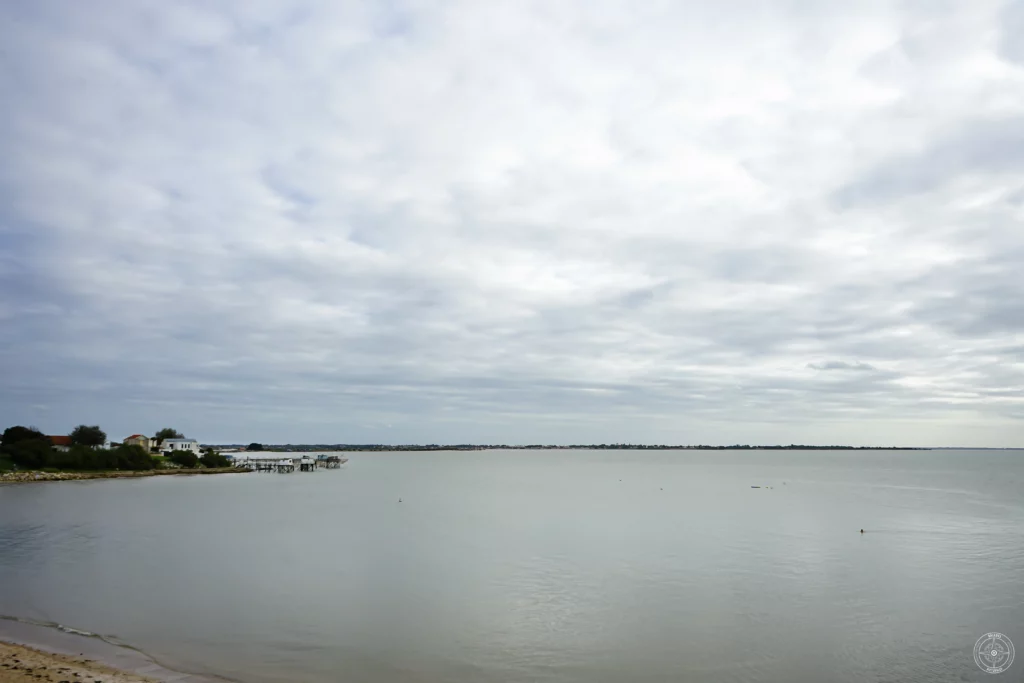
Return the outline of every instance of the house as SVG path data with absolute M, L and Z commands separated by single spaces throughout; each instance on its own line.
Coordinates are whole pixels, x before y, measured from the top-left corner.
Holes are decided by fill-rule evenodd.
M 137 445 L 142 447 L 148 453 L 152 451 L 154 445 L 153 440 L 146 436 L 139 434 L 134 434 L 122 440 L 124 445 Z
M 161 443 L 161 450 L 164 454 L 168 454 L 174 451 L 189 450 L 198 456 L 201 453 L 199 443 L 194 439 L 164 439 Z
M 64 452 L 68 451 L 72 445 L 72 441 L 70 436 L 62 435 L 57 436 L 48 436 L 54 449 Z

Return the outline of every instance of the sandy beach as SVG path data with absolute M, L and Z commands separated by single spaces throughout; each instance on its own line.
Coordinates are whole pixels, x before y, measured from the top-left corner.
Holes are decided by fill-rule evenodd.
M 139 650 L 116 643 L 87 632 L 0 615 L 0 683 L 16 683 L 22 681 L 112 683 L 212 683 L 218 679 L 167 668 Z
M 87 681 L 94 683 L 156 683 L 156 679 L 116 670 L 86 658 L 48 653 L 24 646 L 0 642 L 0 683 L 37 683 L 41 682 L 52 683 Z

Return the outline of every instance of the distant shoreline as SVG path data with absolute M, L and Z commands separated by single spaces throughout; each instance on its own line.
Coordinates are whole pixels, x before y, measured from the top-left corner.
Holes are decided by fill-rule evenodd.
M 873 450 L 898 451 L 936 450 L 930 447 L 911 447 L 889 446 L 882 447 L 791 445 L 782 446 L 754 445 L 709 446 L 705 445 L 648 445 L 626 444 L 572 445 L 527 445 L 523 446 L 462 444 L 448 445 L 427 444 L 423 445 L 343 444 L 263 444 L 261 450 L 245 451 L 245 444 L 223 444 L 211 446 L 231 455 L 235 455 L 234 449 L 241 453 L 278 452 L 373 452 L 457 451 L 504 450 Z
M 61 481 L 73 481 L 99 479 L 116 479 L 161 476 L 206 475 L 238 473 L 249 473 L 249 469 L 232 467 L 230 468 L 202 469 L 178 469 L 127 471 L 67 471 L 55 472 L 27 471 L 9 472 L 0 474 L 0 485 Z

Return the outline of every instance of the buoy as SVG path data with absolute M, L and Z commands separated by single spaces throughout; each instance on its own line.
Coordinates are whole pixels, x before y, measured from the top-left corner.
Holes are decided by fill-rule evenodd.
M 864 531 L 862 528 L 860 531 L 861 535 L 862 533 L 863 535 Z

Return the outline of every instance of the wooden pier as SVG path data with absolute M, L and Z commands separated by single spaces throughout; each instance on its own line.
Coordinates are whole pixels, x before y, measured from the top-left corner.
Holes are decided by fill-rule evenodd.
M 264 456 L 240 457 L 234 459 L 235 466 L 244 468 L 257 472 L 292 473 L 296 471 L 305 472 L 311 472 L 321 469 L 338 469 L 349 459 L 336 455 L 320 455 L 316 457 L 309 455 L 301 456 L 296 458 L 284 457 L 278 454 Z

